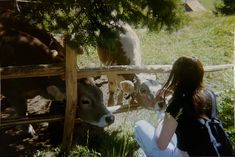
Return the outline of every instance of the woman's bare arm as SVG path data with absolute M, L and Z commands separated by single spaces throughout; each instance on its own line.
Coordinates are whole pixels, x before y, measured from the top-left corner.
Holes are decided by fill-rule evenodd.
M 170 142 L 172 138 L 173 134 L 174 135 L 176 128 L 178 124 L 178 122 L 168 113 L 166 113 L 164 119 L 162 128 L 160 134 L 156 140 L 156 142 L 158 146 L 161 150 L 165 150 Z

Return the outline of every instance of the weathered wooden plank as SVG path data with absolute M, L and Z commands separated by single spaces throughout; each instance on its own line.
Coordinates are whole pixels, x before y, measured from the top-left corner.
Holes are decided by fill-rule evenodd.
M 228 69 L 233 69 L 234 68 L 234 64 L 222 64 L 220 65 L 212 65 L 204 66 L 205 73 L 206 72 L 211 72 L 222 71 Z
M 77 107 L 77 72 L 76 68 L 77 64 L 76 65 L 77 59 L 76 51 L 67 45 L 66 46 L 66 56 L 65 71 L 66 91 L 66 103 L 65 118 L 64 127 L 63 138 L 62 142 L 61 151 L 66 154 L 68 153 L 71 147 L 75 120 Z
M 49 122 L 60 121 L 64 120 L 64 115 L 52 115 L 46 114 L 43 114 L 39 115 L 34 115 L 25 117 L 10 119 L 1 119 L 0 128 L 0 129 L 8 127 L 10 127 L 18 125 L 32 124 L 34 123 Z
M 36 77 L 51 76 L 64 75 L 64 63 L 62 64 L 47 64 L 35 65 L 19 66 L 15 66 L 1 67 L 0 69 L 1 79 L 21 78 L 32 77 Z
M 116 74 L 123 74 L 140 73 L 165 73 L 170 72 L 171 68 L 171 65 L 143 65 L 139 66 L 129 65 L 122 65 L 118 66 L 109 66 L 99 67 L 95 67 L 80 69 L 78 71 L 78 78 L 88 77 L 95 76 L 105 75 Z
M 171 70 L 172 65 L 152 65 L 132 66 L 130 65 L 126 66 L 121 66 L 99 67 L 88 67 L 80 69 L 77 70 L 77 77 L 80 78 L 95 76 L 114 74 L 120 74 L 141 73 L 169 73 Z M 51 65 L 47 64 L 49 65 L 33 65 L 29 66 L 7 67 L 1 67 L 0 70 L 1 75 L 1 79 L 17 78 L 30 77 L 52 76 L 60 75 L 64 76 L 64 67 L 62 64 L 57 65 L 53 64 Z M 206 66 L 204 67 L 206 72 L 211 72 L 220 71 L 228 69 L 231 69 L 235 66 L 232 64 L 225 64 L 223 65 L 216 65 Z
M 8 127 L 10 127 L 18 125 L 23 125 L 36 123 L 47 122 L 63 121 L 65 116 L 61 114 L 59 115 L 40 114 L 41 115 L 32 115 L 25 117 L 10 119 L 1 119 L 0 128 L 1 129 Z M 125 105 L 126 106 L 120 105 L 115 105 L 117 106 L 108 107 L 108 110 L 112 112 L 113 114 L 124 113 L 122 112 L 132 111 L 138 109 L 143 107 L 139 105 L 129 105 L 131 106 Z M 75 124 L 76 123 L 82 122 L 82 120 L 78 118 L 76 118 L 75 120 Z

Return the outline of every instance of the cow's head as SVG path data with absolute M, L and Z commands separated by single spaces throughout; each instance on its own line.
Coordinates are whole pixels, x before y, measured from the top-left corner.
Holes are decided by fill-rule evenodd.
M 162 100 L 164 99 L 162 97 L 156 99 L 156 95 L 157 97 L 158 93 L 162 87 L 162 86 L 159 81 L 153 78 L 149 77 L 149 75 L 136 75 L 136 81 L 133 82 L 129 81 L 125 81 L 125 83 L 121 82 L 120 84 L 121 88 L 125 88 L 127 93 L 128 92 L 129 92 L 129 94 L 135 95 L 134 96 L 140 106 L 142 106 L 147 109 L 159 111 L 163 111 L 166 107 L 167 102 Z M 129 88 L 121 87 L 124 85 L 129 87 L 133 87 L 134 85 L 134 90 L 132 90 L 128 91 Z
M 162 104 L 157 102 L 157 103 L 155 104 L 160 106 L 155 106 L 154 102 L 155 100 L 155 98 L 159 90 L 161 89 L 162 85 L 156 80 L 146 79 L 145 81 L 141 82 L 141 85 L 140 83 L 138 88 L 137 86 L 137 99 L 138 103 L 139 103 L 144 107 L 148 109 L 157 109 L 155 108 L 161 109 L 163 107 Z
M 104 127 L 109 125 L 113 123 L 114 121 L 114 115 L 109 111 L 108 110 L 104 104 L 103 99 L 103 94 L 101 90 L 94 84 L 94 82 L 89 79 L 80 79 L 82 80 L 78 80 L 78 101 L 77 116 L 83 121 L 96 126 L 100 127 Z M 65 97 L 64 93 L 58 88 L 55 86 L 49 86 L 47 89 L 48 93 L 53 96 L 56 101 L 62 101 Z
M 110 113 L 112 112 L 108 111 L 104 104 L 103 97 L 103 93 L 91 80 L 85 79 L 78 82 L 78 116 L 83 120 L 89 123 L 97 126 L 102 127 L 112 124 L 114 121 L 114 116 Z

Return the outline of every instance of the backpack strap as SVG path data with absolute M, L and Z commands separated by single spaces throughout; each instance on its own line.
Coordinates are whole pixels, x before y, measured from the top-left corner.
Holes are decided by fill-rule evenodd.
M 211 90 L 207 90 L 210 96 L 211 96 L 212 104 L 211 118 L 209 119 L 205 119 L 201 118 L 200 117 L 199 122 L 202 124 L 206 126 L 209 134 L 210 140 L 213 146 L 218 157 L 222 157 L 221 156 L 219 152 L 218 148 L 220 145 L 217 141 L 212 132 L 210 125 L 210 123 L 216 123 L 220 124 L 219 120 L 218 122 L 217 119 L 217 110 L 216 101 L 216 97 L 215 93 Z
M 217 117 L 217 113 L 216 110 L 217 112 L 216 100 L 216 96 L 214 92 L 210 90 L 208 90 L 209 95 L 210 94 L 212 101 L 212 105 L 211 118 L 216 118 Z
M 205 126 L 207 127 L 210 139 L 211 142 L 213 146 L 218 157 L 222 157 L 221 156 L 219 152 L 218 147 L 222 146 L 220 145 L 222 144 L 217 143 L 217 141 L 212 132 L 211 128 L 209 124 L 211 121 L 212 120 L 209 120 L 205 121 Z

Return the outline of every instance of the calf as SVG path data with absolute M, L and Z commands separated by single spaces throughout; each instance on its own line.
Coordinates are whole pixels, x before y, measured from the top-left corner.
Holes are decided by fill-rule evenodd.
M 113 52 L 109 49 L 105 48 L 100 45 L 98 45 L 97 51 L 100 61 L 105 65 L 135 65 L 140 66 L 141 64 L 140 42 L 138 37 L 134 30 L 127 23 L 121 22 L 120 21 L 120 26 L 123 28 L 124 32 L 119 35 L 118 40 L 115 40 L 115 43 L 112 45 L 115 45 L 115 51 Z M 128 80 L 133 81 L 136 76 L 135 74 L 127 74 L 123 75 L 108 75 L 109 87 L 109 94 L 108 105 L 111 106 L 115 104 L 114 95 L 115 97 L 115 92 L 119 89 L 120 89 L 119 83 L 124 80 Z M 119 99 L 117 100 L 117 104 L 121 103 L 122 98 L 118 95 Z M 123 94 L 120 91 L 119 94 Z
M 138 104 L 143 107 L 150 110 L 163 111 L 164 111 L 168 102 L 165 102 L 160 99 L 157 101 L 156 102 L 156 97 L 162 87 L 162 84 L 157 80 L 155 75 L 142 73 L 140 74 L 136 74 L 136 81 L 133 82 L 129 81 L 121 81 L 120 84 L 121 88 L 123 91 L 123 93 L 128 93 L 125 95 L 134 95 Z M 167 100 L 171 99 L 169 98 L 171 97 L 167 97 Z

